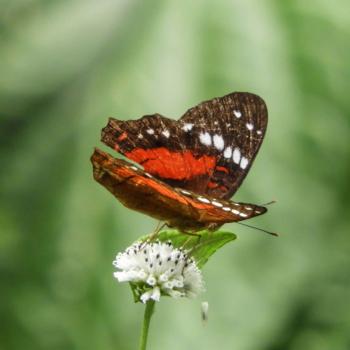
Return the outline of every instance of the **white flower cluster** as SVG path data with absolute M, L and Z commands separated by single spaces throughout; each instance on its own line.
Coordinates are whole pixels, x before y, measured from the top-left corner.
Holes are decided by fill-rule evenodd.
M 158 241 L 153 243 L 136 242 L 124 252 L 118 254 L 113 264 L 119 271 L 114 273 L 114 277 L 120 282 L 129 282 L 137 288 L 140 300 L 144 303 L 151 299 L 157 301 L 159 301 L 161 295 L 167 295 L 175 298 L 184 297 L 194 297 L 204 290 L 204 285 L 201 272 L 198 268 L 193 258 L 189 258 L 184 250 L 175 248 L 170 241 L 163 243 Z

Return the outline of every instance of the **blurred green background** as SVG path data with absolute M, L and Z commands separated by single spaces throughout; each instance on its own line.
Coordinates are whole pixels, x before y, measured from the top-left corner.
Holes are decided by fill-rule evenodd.
M 100 146 L 100 131 L 109 116 L 130 119 L 156 112 L 175 118 L 199 102 L 235 91 L 247 91 L 259 94 L 266 100 L 269 110 L 269 128 L 264 144 L 250 173 L 235 199 L 260 203 L 277 199 L 268 214 L 249 223 L 282 233 L 279 239 L 236 225 L 226 225 L 240 237 L 216 254 L 204 269 L 207 292 L 196 301 L 166 299 L 159 303 L 151 328 L 149 349 L 205 349 L 274 350 L 285 349 L 350 349 L 350 226 L 349 222 L 350 134 L 350 14 L 348 0 L 287 1 L 229 0 L 210 1 L 12 0 L 0 2 L 0 109 L 1 125 L 0 218 L 1 312 L 0 349 L 114 349 L 137 349 L 143 306 L 133 304 L 128 285 L 117 284 L 112 277 L 114 256 L 139 236 L 152 231 L 156 224 L 155 220 L 123 208 L 103 187 L 93 181 L 89 158 L 94 146 Z M 200 300 L 210 301 L 209 323 L 203 328 L 200 319 Z

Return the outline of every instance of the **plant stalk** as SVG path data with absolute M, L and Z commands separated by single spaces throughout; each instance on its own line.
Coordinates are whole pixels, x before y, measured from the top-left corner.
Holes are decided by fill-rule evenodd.
M 142 328 L 141 332 L 140 345 L 139 349 L 142 350 L 146 350 L 148 335 L 151 318 L 154 312 L 155 301 L 153 300 L 148 300 L 146 303 Z

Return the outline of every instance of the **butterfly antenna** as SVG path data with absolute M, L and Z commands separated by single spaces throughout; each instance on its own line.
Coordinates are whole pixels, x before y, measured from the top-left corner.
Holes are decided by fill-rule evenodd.
M 269 231 L 255 226 L 250 225 L 240 222 L 235 222 L 238 224 L 254 229 L 258 230 L 271 235 L 274 236 L 278 237 L 280 235 L 274 232 Z
M 277 201 L 275 200 L 273 200 L 269 202 L 261 205 L 262 206 L 266 206 L 277 203 Z

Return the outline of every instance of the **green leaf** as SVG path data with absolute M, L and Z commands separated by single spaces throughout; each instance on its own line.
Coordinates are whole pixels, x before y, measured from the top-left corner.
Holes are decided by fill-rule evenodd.
M 174 247 L 185 249 L 189 251 L 188 255 L 194 258 L 198 267 L 201 269 L 211 256 L 219 249 L 231 241 L 235 240 L 238 237 L 233 233 L 226 231 L 217 231 L 213 232 L 209 231 L 200 231 L 195 235 L 184 234 L 180 231 L 173 229 L 168 229 L 160 232 L 157 236 L 156 240 L 163 242 L 171 241 Z M 140 302 L 140 297 L 146 290 L 145 284 L 131 283 L 130 284 L 135 303 Z M 136 241 L 145 241 L 149 238 L 148 234 L 147 236 L 143 236 Z
M 129 283 L 133 295 L 134 303 L 141 302 L 140 299 L 141 295 L 145 292 L 145 286 L 144 284 L 136 283 Z
M 170 240 L 176 248 L 183 248 L 190 251 L 190 255 L 194 258 L 196 262 L 198 267 L 201 268 L 215 252 L 226 244 L 236 239 L 238 237 L 235 234 L 227 231 L 217 231 L 213 232 L 209 231 L 202 231 L 198 232 L 198 236 L 194 236 L 182 233 L 179 231 L 174 229 L 162 230 L 156 238 L 162 242 Z

